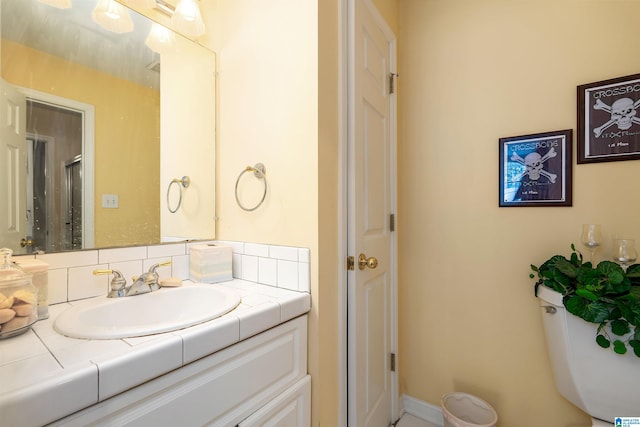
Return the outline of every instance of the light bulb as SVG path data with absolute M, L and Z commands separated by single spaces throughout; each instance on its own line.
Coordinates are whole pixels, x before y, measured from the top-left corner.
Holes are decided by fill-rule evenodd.
M 205 32 L 205 27 L 198 4 L 196 0 L 179 0 L 173 15 L 171 22 L 177 31 L 188 36 L 197 37 L 202 36 Z
M 175 41 L 175 37 L 173 32 L 165 27 L 157 23 L 153 23 L 150 31 L 144 43 L 152 50 L 158 53 L 165 53 L 173 49 L 173 46 Z
M 99 0 L 92 14 L 92 20 L 104 28 L 115 33 L 122 33 L 131 32 L 133 29 L 133 24 L 128 9 L 118 3 L 114 0 Z

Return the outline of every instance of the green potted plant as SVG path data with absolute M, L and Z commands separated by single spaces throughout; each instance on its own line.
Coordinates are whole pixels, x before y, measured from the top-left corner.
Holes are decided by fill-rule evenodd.
M 534 288 L 536 297 L 539 285 L 545 286 L 561 294 L 566 310 L 588 322 L 598 324 L 595 341 L 603 348 L 609 348 L 613 345 L 613 350 L 620 355 L 632 350 L 636 356 L 640 358 L 640 264 L 631 265 L 625 270 L 619 265 L 610 261 L 603 261 L 594 267 L 591 262 L 583 262 L 582 254 L 578 252 L 572 243 L 570 259 L 560 255 L 555 255 L 539 266 L 531 265 L 531 269 L 538 275 Z M 536 278 L 535 274 L 531 273 L 530 278 Z

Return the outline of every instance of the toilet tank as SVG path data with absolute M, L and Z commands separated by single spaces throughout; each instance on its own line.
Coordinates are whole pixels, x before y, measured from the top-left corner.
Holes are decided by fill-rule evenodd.
M 549 354 L 556 386 L 562 395 L 591 416 L 613 423 L 615 417 L 640 417 L 640 359 L 630 351 L 623 355 L 616 354 L 611 348 L 603 349 L 595 341 L 598 324 L 590 323 L 566 311 L 562 302 L 562 295 L 544 286 L 538 286 L 538 295 Z

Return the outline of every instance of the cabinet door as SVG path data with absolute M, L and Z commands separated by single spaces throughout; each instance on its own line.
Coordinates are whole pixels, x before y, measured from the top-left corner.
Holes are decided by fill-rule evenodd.
M 307 375 L 280 395 L 246 419 L 237 425 L 239 427 L 310 427 L 311 377 Z

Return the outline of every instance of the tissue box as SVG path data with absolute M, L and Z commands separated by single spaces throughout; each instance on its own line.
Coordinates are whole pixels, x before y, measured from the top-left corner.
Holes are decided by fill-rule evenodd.
M 208 244 L 190 246 L 189 260 L 190 272 L 189 276 L 192 281 L 196 282 L 213 283 L 232 280 L 232 250 L 231 246 Z
M 25 272 L 33 275 L 32 280 L 33 285 L 37 288 L 38 292 L 37 311 L 39 320 L 47 319 L 49 317 L 48 300 L 48 270 L 49 266 L 46 262 L 32 258 L 22 257 L 18 257 L 13 259 Z

